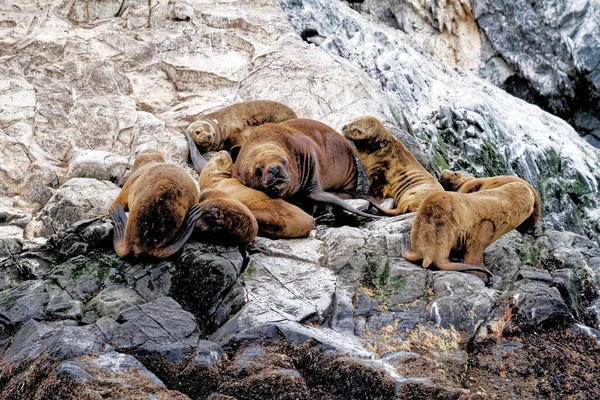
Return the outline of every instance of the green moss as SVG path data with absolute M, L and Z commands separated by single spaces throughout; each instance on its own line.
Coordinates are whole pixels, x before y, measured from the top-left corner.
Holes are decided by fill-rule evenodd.
M 494 146 L 487 139 L 482 139 L 483 143 L 479 154 L 475 160 L 476 163 L 483 166 L 485 176 L 488 177 L 502 175 L 506 175 L 508 171 L 505 160 L 503 156 L 496 153 Z
M 439 171 L 446 169 L 450 169 L 448 152 L 442 140 L 438 138 L 435 146 L 434 147 L 434 160 L 435 164 L 439 169 Z

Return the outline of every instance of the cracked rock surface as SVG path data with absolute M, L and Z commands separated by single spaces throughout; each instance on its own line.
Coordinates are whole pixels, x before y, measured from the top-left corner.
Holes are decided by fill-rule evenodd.
M 29 0 L 0 6 L 0 278 L 0 398 L 90 398 L 295 399 L 528 398 L 598 397 L 600 318 L 600 271 L 598 187 L 600 183 L 600 153 L 562 120 L 518 99 L 469 73 L 480 51 L 470 26 L 485 10 L 480 3 L 445 2 L 453 8 L 425 7 L 419 2 L 410 3 L 444 35 L 463 35 L 457 40 L 446 36 L 429 44 L 431 49 L 453 48 L 458 51 L 440 58 L 467 69 L 454 68 L 428 55 L 408 34 L 334 0 L 212 1 L 158 0 L 146 1 Z M 485 249 L 485 262 L 498 279 L 490 288 L 473 275 L 425 269 L 400 258 L 402 235 L 410 232 L 413 218 L 398 217 L 367 221 L 337 215 L 319 219 L 323 223 L 306 239 L 274 240 L 259 237 L 245 250 L 190 241 L 175 258 L 153 263 L 120 260 L 112 249 L 112 226 L 107 217 L 91 223 L 77 221 L 102 215 L 129 174 L 137 152 L 157 147 L 169 161 L 190 171 L 183 129 L 199 115 L 240 100 L 269 99 L 286 103 L 302 117 L 318 119 L 339 130 L 347 121 L 365 114 L 378 116 L 433 174 L 449 166 L 479 175 L 516 174 L 535 185 L 543 202 L 540 226 L 528 235 L 512 231 Z M 308 29 L 318 32 L 311 43 L 302 40 Z M 411 15 L 404 14 L 404 27 L 415 26 Z

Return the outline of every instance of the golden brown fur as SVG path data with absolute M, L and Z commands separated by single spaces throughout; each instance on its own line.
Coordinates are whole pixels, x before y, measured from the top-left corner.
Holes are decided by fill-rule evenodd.
M 535 200 L 532 192 L 526 184 L 517 182 L 504 185 L 498 188 L 467 194 L 451 192 L 435 192 L 425 198 L 418 209 L 410 237 L 410 249 L 403 248 L 402 257 L 413 262 L 423 260 L 422 266 L 426 268 L 433 264 L 442 270 L 473 270 L 473 266 L 487 269 L 483 262 L 484 249 L 501 236 L 520 225 L 532 214 Z M 449 258 L 452 250 L 464 255 L 463 263 L 451 262 Z
M 247 101 L 228 106 L 203 116 L 188 127 L 187 131 L 196 144 L 201 153 L 209 151 L 229 150 L 233 146 L 243 144 L 254 127 L 267 123 L 281 122 L 290 119 L 297 118 L 296 113 L 285 105 L 274 101 L 264 100 L 256 100 L 254 101 Z
M 208 188 L 200 191 L 199 204 L 203 212 L 195 223 L 196 228 L 192 236 L 195 240 L 228 246 L 233 246 L 246 245 L 252 242 L 258 233 L 258 226 L 257 221 L 252 212 L 242 203 L 226 193 L 216 189 Z
M 226 193 L 238 200 L 250 209 L 258 222 L 259 231 L 261 235 L 276 238 L 296 238 L 307 237 L 314 226 L 313 218 L 299 208 L 281 199 L 274 199 L 262 192 L 245 186 L 236 179 L 231 177 L 233 165 L 230 155 L 225 151 L 220 151 L 206 164 L 199 177 L 200 188 L 214 188 Z
M 342 130 L 345 137 L 354 143 L 359 159 L 369 178 L 370 186 L 368 194 L 378 200 L 387 197 L 393 197 L 395 209 L 377 208 L 389 215 L 397 215 L 416 211 L 425 197 L 432 193 L 444 191 L 442 187 L 432 175 L 422 166 L 402 143 L 390 134 L 381 122 L 373 117 L 360 117 L 345 125 Z
M 374 217 L 355 209 L 339 198 L 350 198 L 354 195 L 357 183 L 358 171 L 352 148 L 344 138 L 330 127 L 317 121 L 306 119 L 294 119 L 276 124 L 265 124 L 255 128 L 241 149 L 233 169 L 233 176 L 246 186 L 263 191 L 273 197 L 290 198 L 295 197 L 295 201 L 309 199 L 314 202 L 335 204 L 352 213 L 367 217 Z
M 540 198 L 536 190 L 528 183 L 524 180 L 515 176 L 500 176 L 485 178 L 476 178 L 469 174 L 464 172 L 456 172 L 448 170 L 443 170 L 439 180 L 445 190 L 455 191 L 461 193 L 471 193 L 500 187 L 508 183 L 517 182 L 526 184 L 533 193 L 535 201 L 533 213 L 520 226 L 516 228 L 519 232 L 524 233 L 534 228 L 537 224 L 539 220 L 541 212 Z
M 124 231 L 124 240 L 115 245 L 115 250 L 121 258 L 132 252 L 136 255 L 147 255 L 155 257 L 169 257 L 172 253 L 168 247 L 176 237 L 188 212 L 198 201 L 198 191 L 194 181 L 184 170 L 174 165 L 165 163 L 161 154 L 155 150 L 148 150 L 141 153 L 136 159 L 133 172 L 110 207 L 113 211 L 117 204 L 129 212 Z

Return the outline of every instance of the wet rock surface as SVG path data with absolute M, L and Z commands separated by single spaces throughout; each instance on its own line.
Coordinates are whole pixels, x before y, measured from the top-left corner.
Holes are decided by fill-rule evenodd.
M 598 194 L 600 154 L 563 121 L 517 99 L 464 71 L 440 63 L 420 49 L 408 35 L 354 12 L 345 2 L 313 1 L 239 1 L 220 3 L 206 1 L 106 2 L 31 2 L 0 7 L 0 47 L 4 64 L 0 68 L 0 145 L 4 150 L 0 170 L 0 398 L 124 398 L 267 399 L 273 398 L 352 399 L 583 397 L 597 395 L 600 312 L 600 270 Z M 401 237 L 410 231 L 414 216 L 365 221 L 334 212 L 319 218 L 320 226 L 306 239 L 274 240 L 258 237 L 246 250 L 191 242 L 172 258 L 158 262 L 119 259 L 112 249 L 112 227 L 107 217 L 93 222 L 75 222 L 103 214 L 129 173 L 131 161 L 144 148 L 159 148 L 168 160 L 189 170 L 185 140 L 180 130 L 199 115 L 239 100 L 268 99 L 285 102 L 302 117 L 318 119 L 338 129 L 357 115 L 377 115 L 433 174 L 447 167 L 464 169 L 481 176 L 512 172 L 530 181 L 540 192 L 543 208 L 541 225 L 532 233 L 507 233 L 485 251 L 485 262 L 498 279 L 490 288 L 469 274 L 424 269 L 401 258 Z M 475 38 L 464 26 L 481 14 L 468 8 L 426 9 L 414 2 L 420 18 L 431 19 L 441 38 L 430 49 L 440 49 L 446 40 L 456 51 Z M 479 49 L 447 56 L 470 69 Z M 310 45 L 300 35 L 307 27 L 318 32 Z M 405 29 L 415 15 L 402 8 Z M 443 36 L 462 31 L 460 41 Z M 365 208 L 364 199 L 352 204 Z

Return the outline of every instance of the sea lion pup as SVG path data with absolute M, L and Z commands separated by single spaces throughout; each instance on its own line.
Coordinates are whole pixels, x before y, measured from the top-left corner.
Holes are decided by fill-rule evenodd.
M 402 257 L 413 262 L 423 260 L 422 265 L 426 269 L 432 264 L 443 270 L 468 271 L 473 272 L 487 281 L 480 273 L 492 275 L 483 262 L 484 249 L 501 236 L 520 225 L 533 213 L 535 200 L 532 192 L 526 184 L 516 182 L 504 185 L 498 188 L 467 194 L 452 192 L 440 192 L 432 193 L 424 199 L 417 212 L 410 236 L 404 234 L 402 242 Z M 465 255 L 463 263 L 451 262 L 449 258 L 451 250 Z
M 194 232 L 191 239 L 195 240 L 222 245 L 233 246 L 245 246 L 252 242 L 257 235 L 258 231 L 258 226 L 257 221 L 252 212 L 242 203 L 226 193 L 216 189 L 208 188 L 200 191 L 199 202 L 199 206 L 203 211 L 201 216 L 196 220 Z
M 398 215 L 416 211 L 425 197 L 432 193 L 444 191 L 442 187 L 434 177 L 423 167 L 403 144 L 391 134 L 377 118 L 368 116 L 356 118 L 341 129 L 346 138 L 354 143 L 360 161 L 369 177 L 370 185 L 368 195 L 378 200 L 387 197 L 393 197 L 395 209 L 389 209 L 379 206 L 376 202 L 371 202 L 378 210 L 388 215 Z
M 299 208 L 281 199 L 274 199 L 262 192 L 245 186 L 236 179 L 231 177 L 233 162 L 228 152 L 220 151 L 210 159 L 200 174 L 199 183 L 201 188 L 213 188 L 228 194 L 249 208 L 257 220 L 260 235 L 275 238 L 300 238 L 309 236 L 311 230 L 315 229 L 313 217 Z
M 301 201 L 307 199 L 313 202 L 334 204 L 350 212 L 364 217 L 375 218 L 380 217 L 361 212 L 340 199 L 353 197 L 357 185 L 358 171 L 352 148 L 342 136 L 325 124 L 309 119 L 293 119 L 281 123 L 265 124 L 255 128 L 239 151 L 233 170 L 233 176 L 246 186 L 263 191 L 272 197 Z M 236 153 L 234 148 L 231 153 Z
M 205 115 L 188 126 L 187 131 L 197 146 L 201 153 L 211 151 L 228 150 L 233 146 L 243 144 L 253 128 L 266 123 L 282 122 L 297 117 L 296 113 L 286 105 L 274 101 L 264 100 L 255 100 L 242 102 L 225 107 Z
M 537 224 L 540 218 L 541 210 L 540 198 L 536 190 L 529 183 L 522 179 L 515 176 L 510 176 L 506 175 L 486 178 L 476 178 L 469 174 L 464 172 L 456 172 L 448 170 L 443 170 L 439 179 L 445 190 L 454 191 L 461 193 L 470 193 L 500 187 L 508 183 L 517 182 L 524 183 L 529 187 L 533 194 L 535 199 L 534 210 L 530 217 L 525 220 L 520 226 L 516 228 L 520 233 L 524 233 L 534 228 Z
M 156 150 L 147 150 L 140 153 L 134 163 L 133 172 L 110 207 L 108 212 L 112 220 L 114 229 L 113 245 L 118 256 L 123 258 L 132 253 L 136 256 L 148 256 L 160 258 L 166 258 L 177 252 L 187 240 L 193 231 L 195 223 L 202 211 L 198 206 L 198 192 L 194 180 L 182 169 L 174 165 L 165 163 L 162 154 Z M 129 219 L 124 213 L 129 209 Z

